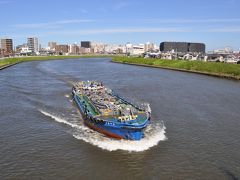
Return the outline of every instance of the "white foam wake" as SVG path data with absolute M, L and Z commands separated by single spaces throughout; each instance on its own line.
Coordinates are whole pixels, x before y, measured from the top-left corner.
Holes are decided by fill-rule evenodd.
M 51 114 L 42 110 L 39 110 L 40 112 L 46 116 L 50 117 L 51 118 L 57 122 L 65 124 L 72 127 L 72 128 L 76 128 L 80 130 L 89 130 L 89 128 L 87 128 L 87 127 L 75 124 L 72 123 L 65 120 L 61 118 Z
M 154 146 L 156 146 L 159 142 L 167 139 L 165 135 L 165 127 L 164 127 L 160 129 L 159 130 L 159 131 L 150 135 L 146 134 L 145 133 L 145 137 L 139 141 L 121 140 L 109 139 L 111 138 L 103 137 L 102 136 L 101 141 L 99 141 L 97 137 L 92 138 L 90 137 L 85 137 L 81 135 L 78 135 L 74 134 L 73 136 L 78 139 L 84 140 L 84 141 L 92 144 L 106 150 L 111 151 L 122 150 L 132 152 L 139 152 L 147 150 Z
M 69 98 L 71 96 L 68 94 L 63 95 L 67 98 Z
M 145 133 L 145 137 L 143 138 L 139 141 L 121 140 L 117 140 L 106 137 L 98 132 L 94 131 L 83 125 L 78 125 L 67 121 L 62 118 L 56 116 L 44 111 L 40 110 L 39 111 L 46 116 L 50 117 L 56 121 L 60 123 L 62 123 L 72 127 L 76 129 L 77 131 L 73 133 L 73 137 L 77 139 L 82 140 L 86 142 L 96 146 L 102 149 L 110 151 L 122 150 L 132 152 L 139 152 L 147 150 L 154 146 L 155 146 L 161 141 L 163 141 L 167 139 L 165 135 L 165 127 L 162 123 L 152 126 L 154 125 L 149 125 L 146 130 Z

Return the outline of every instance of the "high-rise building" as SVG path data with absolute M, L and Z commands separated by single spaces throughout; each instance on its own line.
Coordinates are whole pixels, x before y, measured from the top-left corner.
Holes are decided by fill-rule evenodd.
M 0 47 L 0 57 L 3 57 L 4 55 L 4 49 L 1 49 Z
M 1 48 L 7 55 L 8 53 L 8 55 L 13 53 L 13 43 L 12 39 L 1 39 Z
M 147 42 L 144 46 L 145 52 L 150 52 L 156 50 L 154 48 L 154 44 L 149 42 Z
M 67 54 L 69 51 L 69 46 L 67 45 L 56 45 L 55 50 L 57 53 L 62 54 Z
M 55 42 L 48 42 L 48 46 L 50 49 L 51 50 L 55 50 L 55 49 L 57 45 L 57 43 Z
M 30 51 L 34 52 L 38 52 L 39 50 L 38 38 L 34 37 L 28 37 L 27 40 L 27 44 Z
M 105 49 L 105 47 L 106 45 L 102 43 L 92 42 L 91 43 L 91 49 L 93 53 L 104 53 Z
M 72 54 L 79 54 L 80 52 L 80 48 L 77 44 L 73 44 L 69 46 L 69 53 Z

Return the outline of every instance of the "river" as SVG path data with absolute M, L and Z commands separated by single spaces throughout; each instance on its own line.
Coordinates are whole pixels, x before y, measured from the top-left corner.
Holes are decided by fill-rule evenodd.
M 240 179 L 240 174 L 240 82 L 202 75 L 168 70 L 112 63 L 109 59 L 93 59 L 87 59 L 40 61 L 22 63 L 0 71 L 0 175 L 1 179 L 147 179 Z M 119 94 L 138 103 L 149 102 L 152 110 L 152 120 L 145 133 L 145 138 L 136 142 L 124 140 L 116 140 L 108 138 L 84 126 L 81 116 L 71 97 L 71 90 L 72 82 L 81 80 L 99 80 Z

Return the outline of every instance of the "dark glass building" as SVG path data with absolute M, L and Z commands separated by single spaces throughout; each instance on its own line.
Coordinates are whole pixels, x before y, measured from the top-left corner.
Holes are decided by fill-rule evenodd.
M 91 42 L 89 41 L 81 41 L 81 47 L 87 48 L 91 48 Z
M 173 50 L 175 51 L 173 52 L 178 52 L 185 53 L 189 52 L 194 53 L 205 53 L 205 44 L 203 43 L 198 43 L 182 42 L 163 42 L 161 43 L 160 44 L 160 51 L 163 52 L 169 52 Z

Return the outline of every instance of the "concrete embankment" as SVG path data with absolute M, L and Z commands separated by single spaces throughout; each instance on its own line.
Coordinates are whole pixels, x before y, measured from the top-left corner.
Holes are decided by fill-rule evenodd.
M 21 62 L 16 62 L 18 63 L 8 64 L 10 65 L 5 65 L 1 67 L 0 66 L 0 70 L 2 70 L 12 66 L 20 63 Z

